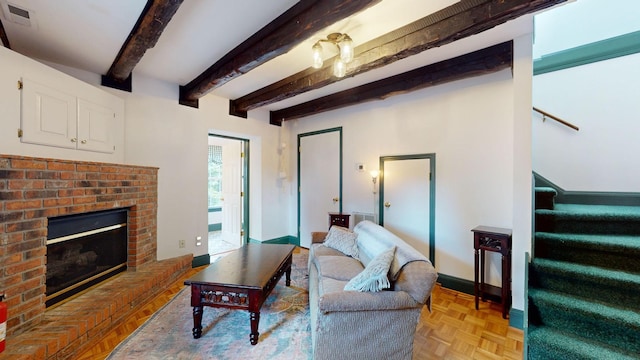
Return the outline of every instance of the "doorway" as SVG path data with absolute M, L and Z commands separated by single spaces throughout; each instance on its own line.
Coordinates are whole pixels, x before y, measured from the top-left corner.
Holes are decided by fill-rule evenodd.
M 329 222 L 329 212 L 342 212 L 342 128 L 338 127 L 309 133 L 298 134 L 298 233 L 299 245 L 306 248 L 311 246 L 311 231 L 327 231 Z
M 414 155 L 390 156 L 380 157 L 380 187 L 379 220 L 380 224 L 403 239 L 413 247 L 429 258 L 435 267 L 435 154 L 416 154 Z
M 248 239 L 249 209 L 248 205 L 249 161 L 249 140 L 213 134 L 209 134 L 208 145 L 208 252 L 212 257 L 212 262 L 222 254 L 238 248 L 247 243 Z

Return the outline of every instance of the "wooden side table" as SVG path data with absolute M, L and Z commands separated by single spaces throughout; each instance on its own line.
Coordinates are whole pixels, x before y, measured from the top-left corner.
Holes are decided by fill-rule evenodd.
M 334 225 L 340 226 L 342 227 L 349 228 L 349 220 L 350 214 L 347 214 L 330 212 L 329 215 L 329 228 Z
M 508 229 L 484 226 L 479 226 L 471 230 L 474 234 L 474 241 L 475 275 L 474 284 L 475 306 L 477 311 L 479 303 L 479 296 L 484 301 L 486 295 L 496 295 L 500 296 L 500 302 L 502 306 L 502 317 L 506 319 L 511 305 L 512 296 L 511 287 L 512 239 L 512 230 Z M 485 284 L 485 251 L 496 252 L 502 254 L 502 285 L 498 294 L 496 288 Z

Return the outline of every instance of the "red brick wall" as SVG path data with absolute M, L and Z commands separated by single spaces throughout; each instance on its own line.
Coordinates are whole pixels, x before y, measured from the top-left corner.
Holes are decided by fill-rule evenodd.
M 47 222 L 49 217 L 118 208 L 129 208 L 129 223 L 128 268 L 133 269 L 139 266 L 156 260 L 157 248 L 157 168 L 13 156 L 0 154 L 0 292 L 6 292 L 8 311 L 7 333 L 12 334 L 22 332 L 40 322 L 45 310 L 45 285 Z

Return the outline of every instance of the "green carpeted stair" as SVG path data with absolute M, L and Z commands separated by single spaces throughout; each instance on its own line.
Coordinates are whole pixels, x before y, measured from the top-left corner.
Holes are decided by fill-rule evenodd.
M 584 205 L 555 203 L 555 189 L 549 188 L 536 188 L 535 234 L 534 253 L 529 268 L 528 297 L 528 321 L 527 342 L 529 359 L 640 359 L 640 260 L 640 208 L 628 206 Z

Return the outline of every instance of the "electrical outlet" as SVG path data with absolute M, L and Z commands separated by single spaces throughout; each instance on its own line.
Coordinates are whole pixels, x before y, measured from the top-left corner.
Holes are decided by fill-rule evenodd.
M 201 246 L 202 244 L 202 240 L 201 242 L 202 237 L 201 236 L 197 236 L 196 239 L 196 246 Z
M 186 247 L 185 240 L 179 240 L 179 248 L 184 248 Z

